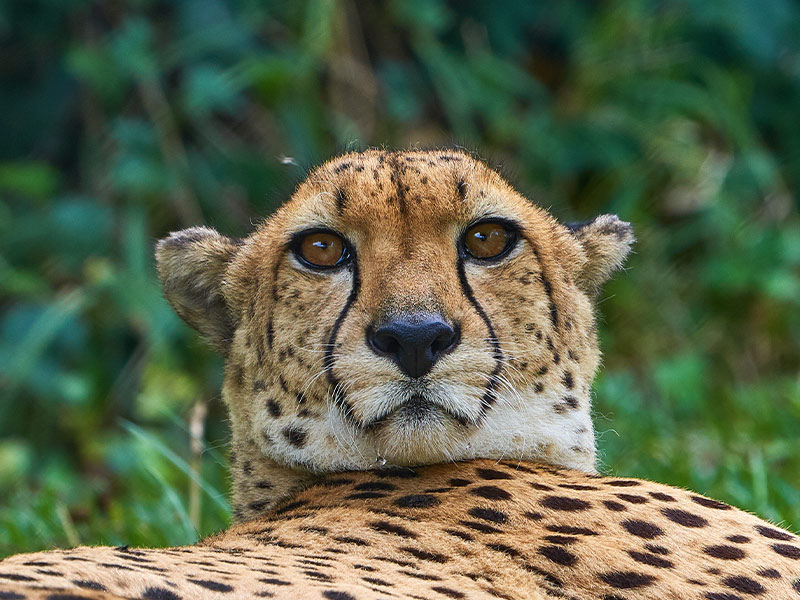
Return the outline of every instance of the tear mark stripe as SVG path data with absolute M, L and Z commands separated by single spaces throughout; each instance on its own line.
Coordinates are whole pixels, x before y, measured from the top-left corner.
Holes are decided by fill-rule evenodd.
M 354 421 L 351 407 L 342 395 L 338 387 L 340 383 L 333 370 L 334 364 L 334 359 L 333 355 L 339 331 L 343 322 L 357 298 L 360 288 L 360 280 L 357 257 L 354 250 L 352 261 L 352 286 L 344 306 L 335 320 L 325 351 L 323 362 L 324 371 L 326 371 L 329 384 L 333 390 L 335 395 L 333 399 L 335 405 L 339 406 L 343 412 L 346 420 Z
M 489 410 L 496 400 L 496 390 L 498 383 L 497 378 L 502 369 L 504 357 L 492 323 L 490 319 L 481 305 L 476 298 L 466 276 L 463 258 L 459 257 L 457 263 L 457 268 L 460 286 L 464 295 L 484 322 L 487 327 L 495 361 L 495 365 L 485 389 L 485 392 L 481 400 L 481 408 L 483 415 Z

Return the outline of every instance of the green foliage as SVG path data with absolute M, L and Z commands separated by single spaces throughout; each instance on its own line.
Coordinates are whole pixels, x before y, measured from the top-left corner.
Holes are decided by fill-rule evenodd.
M 800 178 L 800 6 L 787 0 L 562 2 L 326 1 L 121 0 L 113 3 L 79 1 L 7 3 L 1 7 L 0 176 L 0 554 L 80 543 L 185 544 L 228 524 L 225 414 L 218 401 L 221 363 L 170 311 L 157 288 L 152 257 L 153 241 L 170 230 L 205 222 L 233 235 L 243 233 L 287 198 L 305 168 L 345 149 L 462 144 L 498 165 L 524 193 L 568 221 L 611 211 L 634 223 L 640 239 L 627 271 L 609 285 L 600 302 L 605 365 L 596 387 L 596 421 L 605 470 L 688 486 L 796 528 L 800 527 L 800 228 L 797 191 Z M 206 426 L 199 440 L 190 435 L 191 424 Z

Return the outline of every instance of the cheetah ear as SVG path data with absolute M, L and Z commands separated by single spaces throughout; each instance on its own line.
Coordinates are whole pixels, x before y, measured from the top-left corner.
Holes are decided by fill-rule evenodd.
M 611 276 L 614 272 L 621 268 L 631 249 L 631 244 L 636 240 L 630 223 L 621 221 L 616 215 L 602 215 L 589 222 L 566 224 L 568 228 L 582 246 L 586 257 L 586 261 L 577 276 L 578 285 L 585 291 L 591 295 L 596 295 L 602 286 Z
M 171 234 L 157 243 L 155 253 L 159 275 L 166 298 L 179 316 L 189 325 L 195 329 L 217 349 L 226 355 L 234 330 L 234 317 L 223 294 L 223 278 L 229 263 L 240 247 L 241 241 L 223 236 L 208 227 L 191 227 Z

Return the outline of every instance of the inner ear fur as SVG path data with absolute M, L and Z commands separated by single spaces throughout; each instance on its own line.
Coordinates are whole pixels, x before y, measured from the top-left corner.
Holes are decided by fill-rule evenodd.
M 616 215 L 605 214 L 587 222 L 566 224 L 568 228 L 582 246 L 586 257 L 586 261 L 577 276 L 577 283 L 585 291 L 591 295 L 596 295 L 600 290 L 602 286 L 612 275 L 616 271 L 622 267 L 631 249 L 631 245 L 636 241 L 631 224 L 620 220 Z
M 171 234 L 157 243 L 155 253 L 159 277 L 167 300 L 179 316 L 189 325 L 195 329 L 218 350 L 226 354 L 234 332 L 235 316 L 223 293 L 223 279 L 229 264 L 241 246 L 241 240 L 226 237 L 208 227 L 191 227 Z

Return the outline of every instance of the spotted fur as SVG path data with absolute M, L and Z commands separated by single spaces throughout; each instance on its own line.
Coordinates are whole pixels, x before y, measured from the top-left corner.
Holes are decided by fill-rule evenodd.
M 530 462 L 478 460 L 452 464 L 330 474 L 258 519 L 235 526 L 192 547 L 163 549 L 89 548 L 21 555 L 0 561 L 0 598 L 61 600 L 82 598 L 162 600 L 270 598 L 346 600 L 405 598 L 438 600 L 465 599 L 685 600 L 800 599 L 800 538 L 721 502 L 685 490 L 630 478 L 609 478 Z

